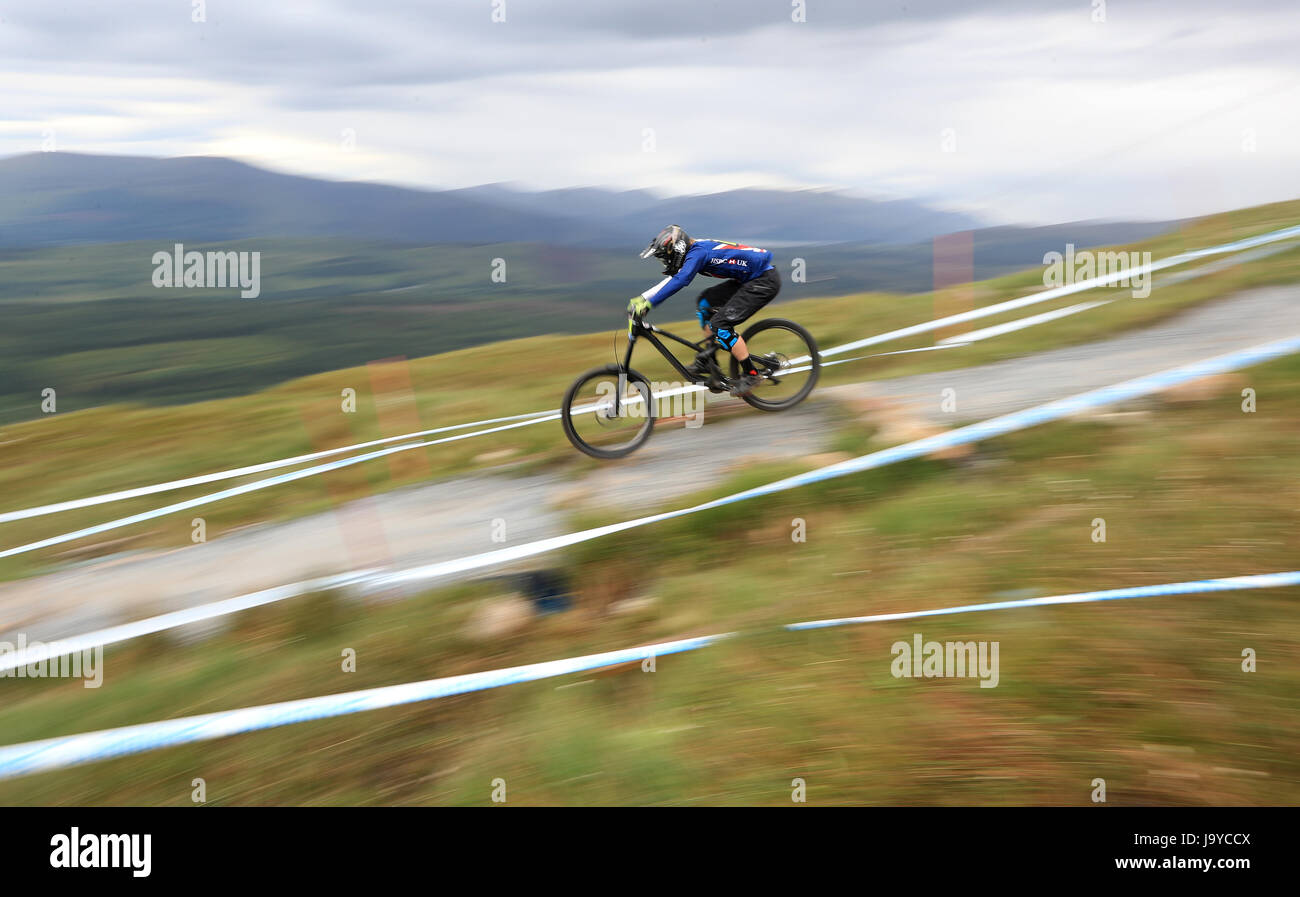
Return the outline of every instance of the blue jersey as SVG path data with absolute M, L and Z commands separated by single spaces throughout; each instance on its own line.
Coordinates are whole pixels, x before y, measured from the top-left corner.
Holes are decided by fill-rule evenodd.
M 774 267 L 771 252 L 751 246 L 723 241 L 703 239 L 695 241 L 687 251 L 681 269 L 675 274 L 640 294 L 656 306 L 688 284 L 698 274 L 710 277 L 735 279 L 743 282 L 754 279 Z

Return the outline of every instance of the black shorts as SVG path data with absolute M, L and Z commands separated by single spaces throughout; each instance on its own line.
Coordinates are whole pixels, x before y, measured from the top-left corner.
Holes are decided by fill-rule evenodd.
M 729 349 L 734 340 L 733 334 L 736 327 L 769 303 L 779 292 L 781 284 L 777 268 L 773 268 L 746 282 L 727 280 L 703 291 L 699 297 L 698 306 L 701 323 L 707 322 L 721 343 Z

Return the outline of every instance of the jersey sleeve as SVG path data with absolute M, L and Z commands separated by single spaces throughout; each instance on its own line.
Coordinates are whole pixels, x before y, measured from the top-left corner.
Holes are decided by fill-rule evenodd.
M 703 266 L 708 256 L 707 252 L 701 251 L 688 251 L 682 267 L 675 275 L 666 278 L 641 294 L 646 299 L 650 301 L 652 306 L 656 306 L 687 285 Z

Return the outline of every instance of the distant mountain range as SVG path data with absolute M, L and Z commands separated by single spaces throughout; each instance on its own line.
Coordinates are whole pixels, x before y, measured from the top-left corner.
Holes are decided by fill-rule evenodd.
M 646 191 L 621 191 L 591 187 L 531 192 L 500 184 L 453 190 L 421 190 L 361 182 L 338 182 L 273 172 L 229 159 L 213 157 L 156 158 L 56 153 L 27 154 L 0 160 L 0 247 L 31 247 L 144 240 L 196 242 L 272 237 L 332 237 L 417 244 L 530 242 L 607 247 L 641 246 L 664 224 L 679 223 L 696 235 L 756 242 L 905 244 L 983 226 L 976 218 L 908 200 L 878 201 L 833 191 L 744 189 L 699 196 L 660 197 Z

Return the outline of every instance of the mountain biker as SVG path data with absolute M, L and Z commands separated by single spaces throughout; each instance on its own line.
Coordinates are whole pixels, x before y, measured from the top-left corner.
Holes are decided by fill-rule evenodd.
M 748 348 L 735 328 L 771 301 L 780 292 L 780 278 L 769 251 L 741 244 L 709 239 L 693 240 L 676 224 L 662 230 L 640 254 L 643 259 L 652 256 L 665 264 L 664 280 L 629 301 L 628 312 L 638 319 L 689 283 L 697 273 L 724 281 L 702 291 L 697 302 L 697 316 L 706 335 L 712 335 L 716 345 L 730 351 L 740 367 L 741 375 L 730 390 L 732 396 L 748 394 L 762 379 L 752 362 Z

